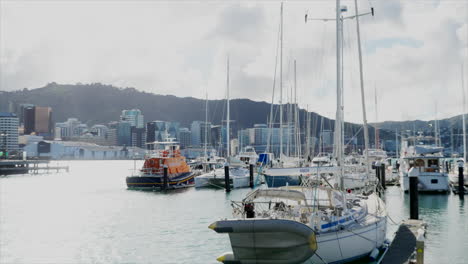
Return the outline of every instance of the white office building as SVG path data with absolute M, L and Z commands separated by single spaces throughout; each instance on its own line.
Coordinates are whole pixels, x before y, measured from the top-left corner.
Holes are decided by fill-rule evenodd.
M 5 151 L 9 152 L 18 150 L 18 141 L 19 133 L 18 135 L 19 120 L 16 114 L 8 112 L 0 112 L 0 151 Z
M 144 117 L 139 109 L 132 109 L 130 110 L 123 110 L 121 115 L 120 118 L 121 121 L 125 121 L 130 122 L 130 123 L 132 127 L 141 128 L 145 128 Z

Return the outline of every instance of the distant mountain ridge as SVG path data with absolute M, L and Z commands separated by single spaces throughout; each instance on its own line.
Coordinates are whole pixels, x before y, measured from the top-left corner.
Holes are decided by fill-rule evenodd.
M 111 121 L 118 120 L 122 110 L 137 108 L 141 110 L 144 115 L 145 121 L 159 120 L 180 122 L 182 127 L 189 127 L 193 120 L 205 120 L 205 100 L 188 97 L 178 97 L 170 95 L 160 95 L 149 93 L 132 88 L 118 88 L 113 86 L 98 83 L 86 84 L 64 84 L 50 83 L 44 87 L 30 90 L 26 89 L 16 91 L 0 93 L 0 111 L 10 111 L 22 103 L 29 103 L 41 106 L 51 106 L 53 110 L 54 122 L 61 122 L 70 117 L 75 117 L 89 125 L 98 124 L 105 124 Z M 231 119 L 236 121 L 236 126 L 240 129 L 252 127 L 256 124 L 266 124 L 270 111 L 270 104 L 265 102 L 258 102 L 247 99 L 231 99 Z M 394 139 L 394 131 L 430 128 L 431 121 L 417 121 L 389 121 L 376 124 L 381 130 L 381 139 Z M 226 100 L 209 100 L 209 120 L 214 124 L 220 124 L 225 118 L 225 106 Z M 315 130 L 311 135 L 317 135 L 323 117 L 324 129 L 333 129 L 334 125 L 332 120 L 312 112 L 311 124 Z M 439 121 L 441 129 L 451 127 L 460 127 L 461 115 Z M 362 125 L 345 123 L 345 131 L 350 134 L 357 134 L 358 140 L 362 142 Z M 300 115 L 301 125 L 304 130 L 305 111 L 301 108 Z M 371 126 L 369 132 L 371 141 L 374 141 L 374 130 Z M 277 113 L 279 108 L 276 104 L 273 109 Z M 276 122 L 279 122 L 279 114 L 276 114 Z

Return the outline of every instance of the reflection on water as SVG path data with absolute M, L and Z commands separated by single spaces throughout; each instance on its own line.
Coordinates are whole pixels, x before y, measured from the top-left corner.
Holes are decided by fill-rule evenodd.
M 216 263 L 216 257 L 230 249 L 228 236 L 217 234 L 206 227 L 217 219 L 231 216 L 230 200 L 241 200 L 250 189 L 237 189 L 226 195 L 225 190 L 205 189 L 198 190 L 193 188 L 170 191 L 165 193 L 126 190 L 125 178 L 133 167 L 133 161 L 70 161 L 70 173 L 43 175 L 13 176 L 0 178 L 0 263 Z M 455 195 L 420 195 L 420 217 L 428 222 L 429 228 L 426 245 L 426 263 L 463 263 L 465 252 L 468 248 L 468 222 L 466 218 L 467 205 Z M 399 187 L 389 187 L 385 196 L 390 217 L 397 223 L 409 216 L 409 196 L 400 191 Z M 392 236 L 397 226 L 389 221 L 388 235 Z M 135 165 L 141 166 L 141 162 Z

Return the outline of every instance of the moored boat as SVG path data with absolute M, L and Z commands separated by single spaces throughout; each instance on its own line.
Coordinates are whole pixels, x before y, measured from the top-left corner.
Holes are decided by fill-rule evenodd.
M 194 185 L 194 174 L 186 161 L 185 157 L 180 154 L 179 145 L 175 142 L 154 142 L 155 150 L 145 158 L 143 168 L 138 171 L 136 175 L 133 175 L 126 178 L 126 184 L 129 189 L 171 189 L 189 187 Z M 163 172 L 167 167 L 167 175 Z
M 402 154 L 400 160 L 400 183 L 401 187 L 405 192 L 409 190 L 409 177 L 418 177 L 418 188 L 419 192 L 449 192 L 449 180 L 448 173 L 442 164 L 443 156 L 441 153 L 443 148 L 428 144 L 434 138 L 430 137 L 418 136 L 416 137 L 412 137 L 404 138 L 402 142 Z

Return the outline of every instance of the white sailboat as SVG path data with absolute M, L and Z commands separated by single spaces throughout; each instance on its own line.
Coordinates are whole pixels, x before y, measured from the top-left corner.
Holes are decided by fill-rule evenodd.
M 230 129 L 230 109 L 229 86 L 230 81 L 229 78 L 229 57 L 227 60 L 227 79 L 226 84 L 227 98 L 226 129 L 226 139 L 227 147 L 226 149 L 227 165 L 230 165 L 229 172 L 229 181 L 232 188 L 241 188 L 250 186 L 250 173 L 249 169 L 245 168 L 245 163 L 238 158 L 234 158 L 230 157 L 230 137 L 229 133 Z M 195 187 L 197 188 L 208 187 L 225 188 L 225 173 L 224 168 L 219 168 L 210 172 L 200 175 L 195 178 Z M 254 183 L 257 184 L 259 180 L 258 175 L 254 174 Z
M 337 98 L 336 129 L 337 133 L 335 146 L 337 158 L 339 185 L 337 189 L 328 187 L 319 187 L 314 182 L 304 181 L 301 186 L 291 186 L 276 188 L 258 189 L 250 193 L 242 201 L 232 202 L 234 219 L 216 221 L 208 227 L 218 233 L 225 233 L 229 235 L 233 252 L 223 254 L 217 260 L 226 263 L 346 263 L 364 257 L 377 254 L 385 239 L 387 215 L 384 202 L 375 194 L 367 196 L 352 195 L 345 192 L 342 178 L 343 172 L 343 149 L 341 133 L 342 127 L 341 58 L 341 32 L 340 13 L 341 9 L 340 0 L 337 0 L 336 18 L 337 36 Z

